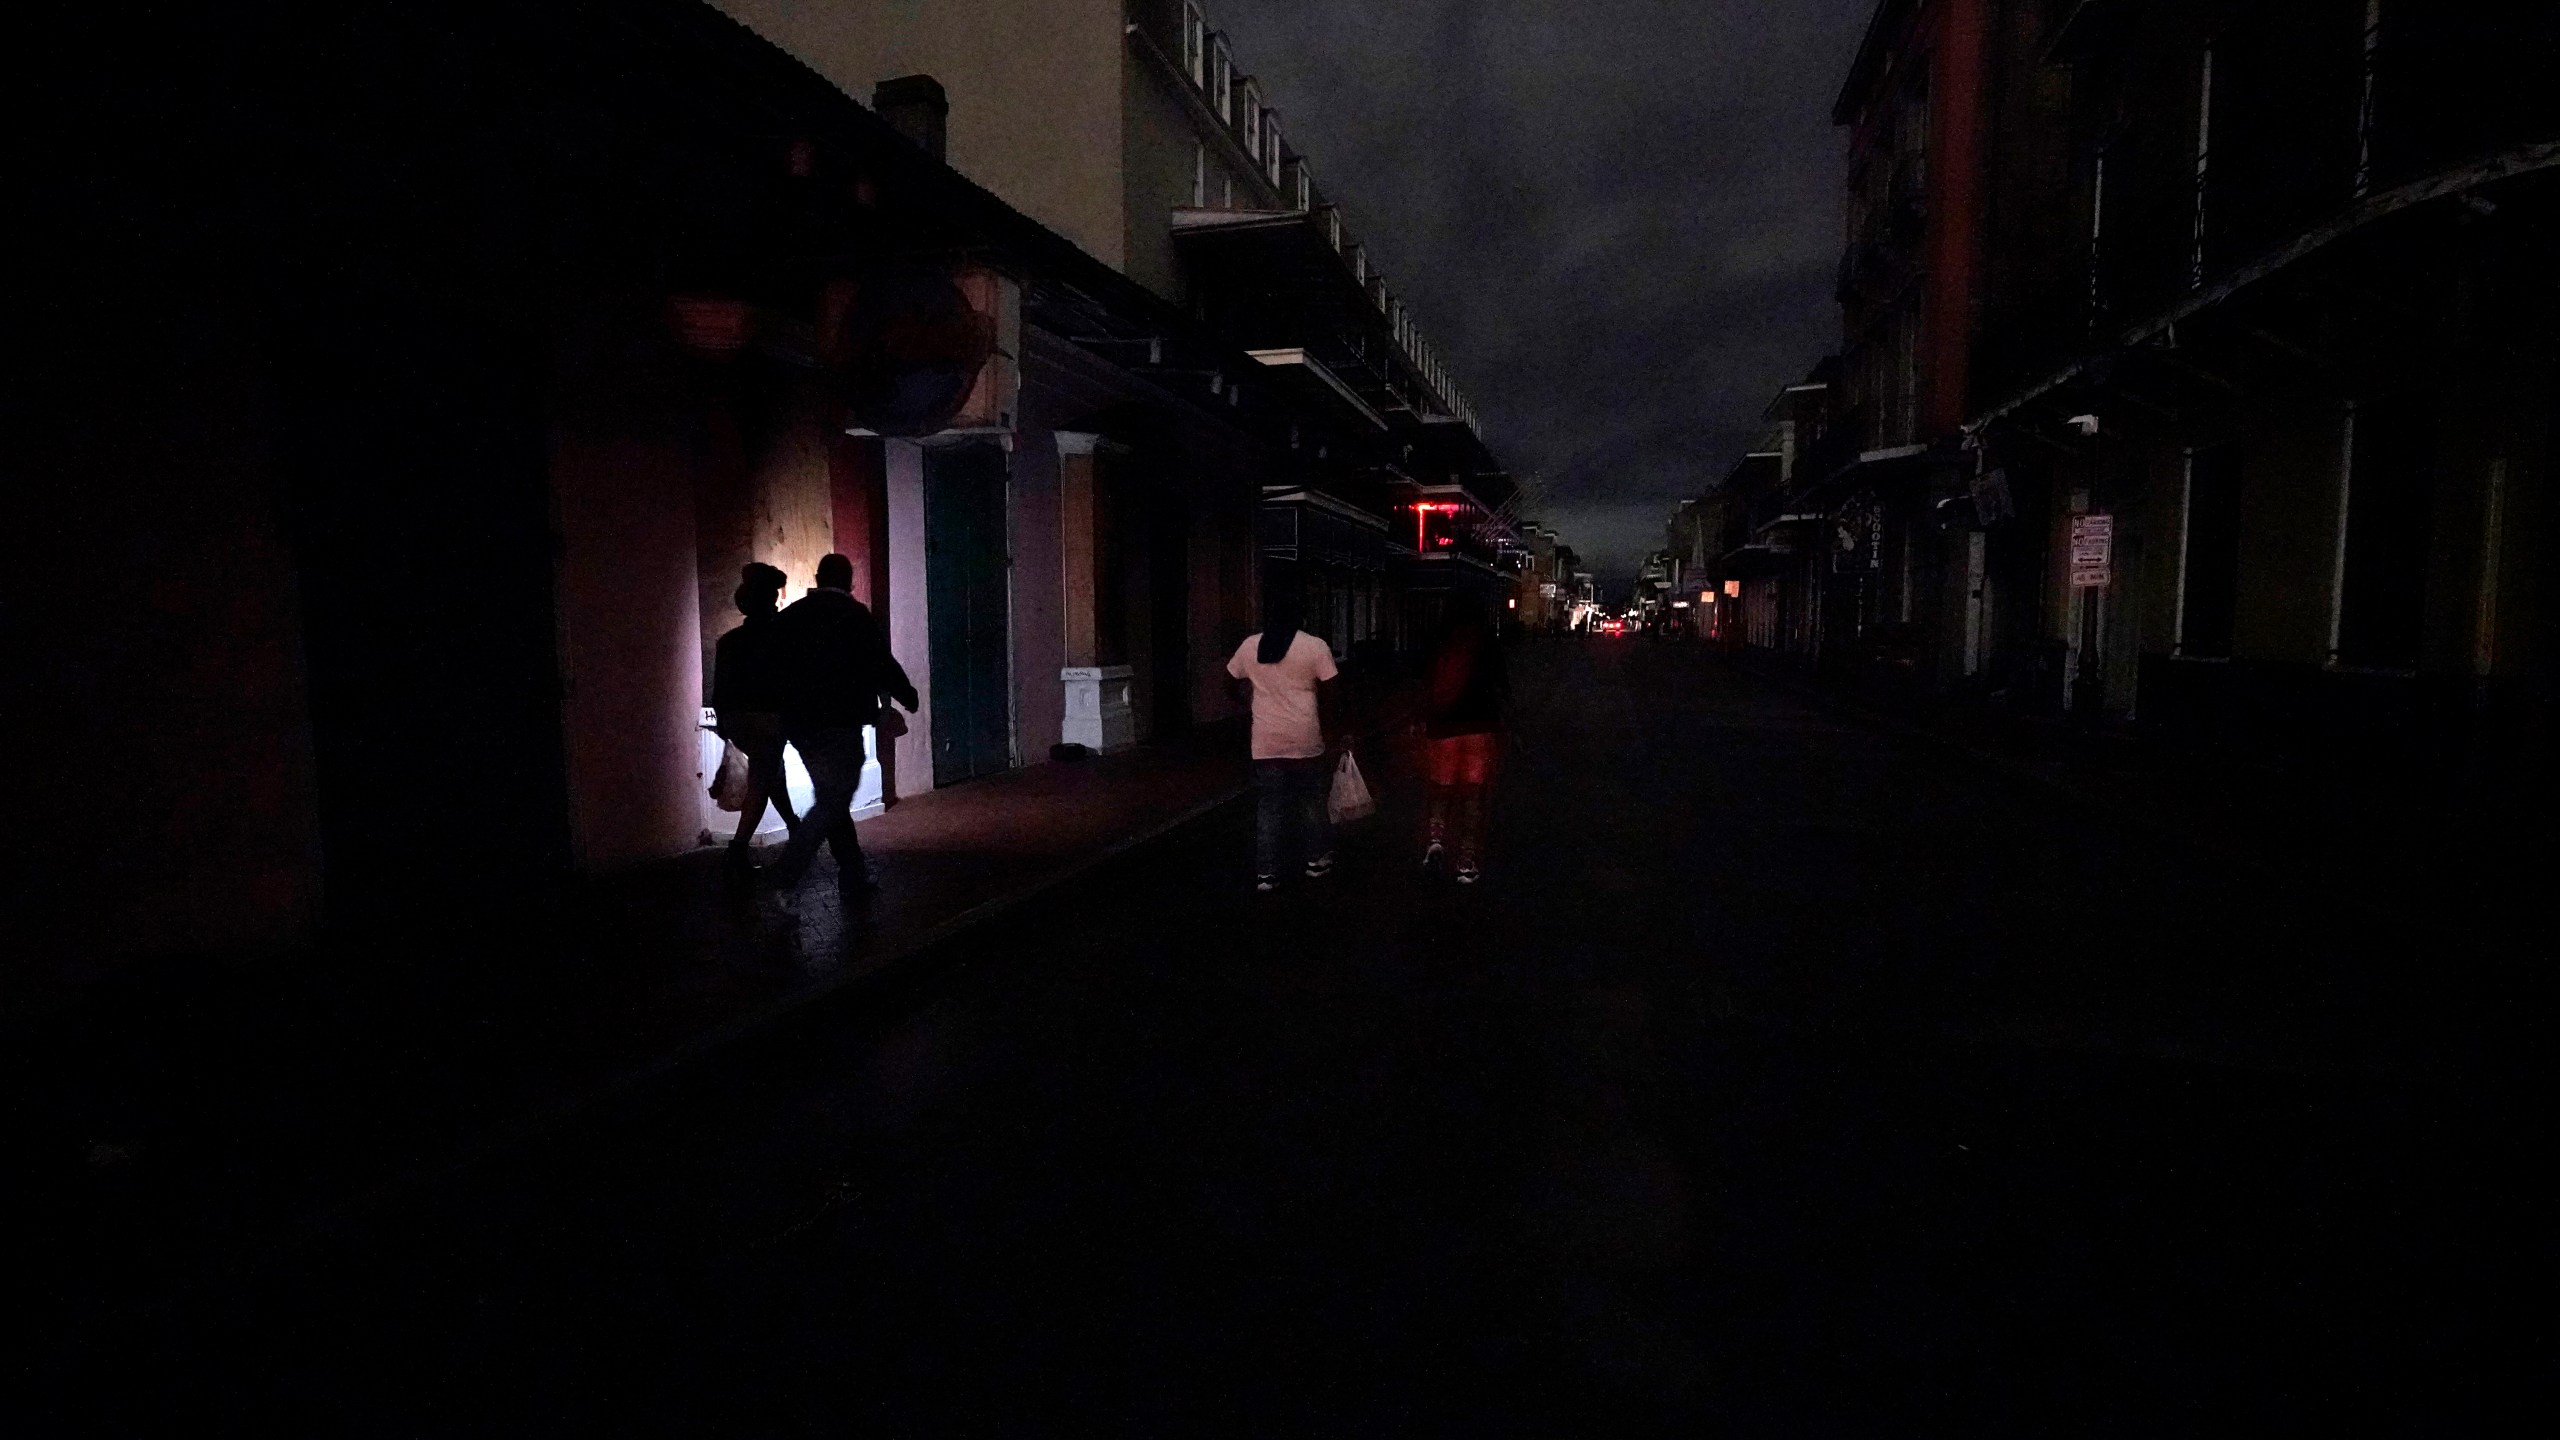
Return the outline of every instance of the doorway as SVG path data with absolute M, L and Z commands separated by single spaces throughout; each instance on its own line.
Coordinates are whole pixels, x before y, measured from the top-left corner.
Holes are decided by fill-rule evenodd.
M 924 468 L 927 610 L 934 777 L 938 788 L 1012 767 L 1007 454 L 995 444 L 969 444 L 926 451 Z

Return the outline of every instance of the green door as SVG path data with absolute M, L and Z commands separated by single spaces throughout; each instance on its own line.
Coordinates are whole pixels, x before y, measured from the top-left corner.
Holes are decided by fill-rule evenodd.
M 1011 768 L 1012 749 L 1006 452 L 991 443 L 928 450 L 925 469 L 926 557 L 934 784 L 943 786 Z

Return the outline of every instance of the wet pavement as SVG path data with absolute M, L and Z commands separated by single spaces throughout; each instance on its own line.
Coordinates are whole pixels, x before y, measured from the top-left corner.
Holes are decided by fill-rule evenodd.
M 1670 646 L 1599 639 L 1523 649 L 1520 716 L 1484 888 L 1462 892 L 1417 874 L 1414 790 L 1394 753 L 1365 756 L 1387 812 L 1348 838 L 1342 872 L 1258 898 L 1247 887 L 1248 813 L 1230 805 L 960 936 L 861 1005 L 809 1011 L 659 1087 L 305 1238 L 102 1335 L 53 1400 L 93 1420 L 258 1418 L 274 1426 L 361 1432 L 692 1430 L 722 1433 L 1324 1435 L 2497 1434 L 2545 1391 L 2553 1260 L 2538 1169 L 2544 992 L 2477 936 L 2353 915 Z

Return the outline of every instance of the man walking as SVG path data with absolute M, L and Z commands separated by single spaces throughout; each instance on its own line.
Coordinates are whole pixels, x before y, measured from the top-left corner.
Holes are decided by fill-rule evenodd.
M 880 721 L 883 696 L 895 700 L 912 714 L 921 703 L 911 681 L 892 653 L 872 611 L 851 595 L 852 564 L 843 554 L 828 554 L 817 566 L 814 590 L 784 610 L 773 623 L 784 672 L 782 723 L 784 737 L 802 755 L 815 791 L 813 806 L 769 870 L 786 911 L 794 908 L 797 888 L 823 840 L 836 855 L 840 893 L 856 897 L 872 888 L 850 812 L 865 761 L 864 728 Z

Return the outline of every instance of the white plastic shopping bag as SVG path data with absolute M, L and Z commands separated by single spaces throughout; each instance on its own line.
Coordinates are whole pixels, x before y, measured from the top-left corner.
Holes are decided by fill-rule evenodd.
M 1376 804 L 1352 753 L 1346 748 L 1337 764 L 1327 802 L 1329 819 L 1339 825 L 1366 818 L 1375 812 Z
M 745 752 L 735 742 L 725 742 L 722 757 L 708 793 L 720 810 L 737 813 L 744 809 L 749 789 L 749 761 Z

